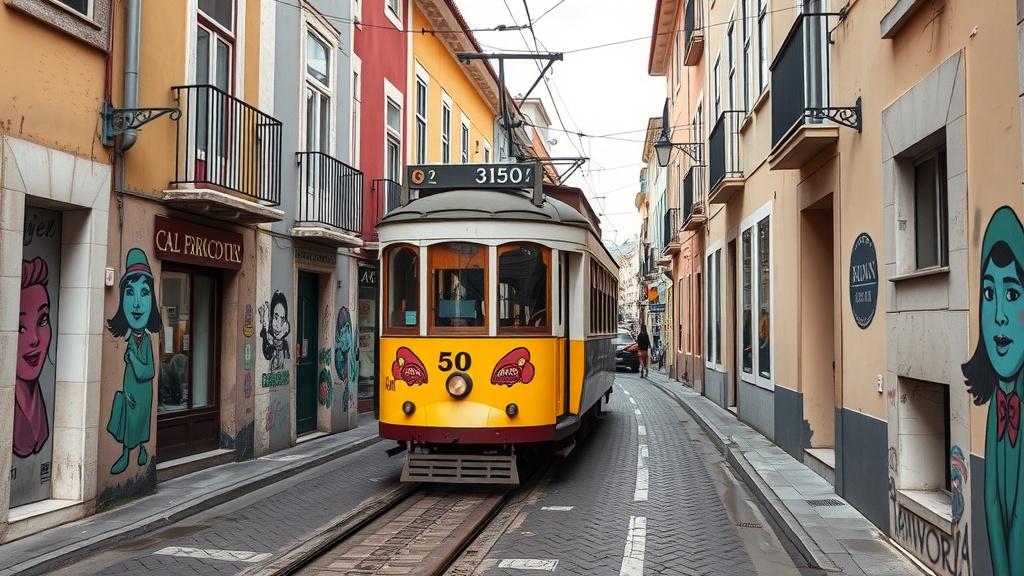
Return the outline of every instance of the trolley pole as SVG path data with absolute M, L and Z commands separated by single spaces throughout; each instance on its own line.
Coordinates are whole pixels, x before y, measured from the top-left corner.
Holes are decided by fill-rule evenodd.
M 547 60 L 547 63 L 534 83 L 520 100 L 519 105 L 526 100 L 555 62 L 563 60 L 563 53 L 458 53 L 457 58 L 461 63 L 466 64 L 473 60 L 498 60 L 499 92 L 501 127 L 505 130 L 508 142 L 508 157 L 518 157 L 513 148 L 512 128 L 522 125 L 518 123 L 513 127 L 510 109 L 506 100 L 508 93 L 505 85 L 504 70 L 504 60 Z

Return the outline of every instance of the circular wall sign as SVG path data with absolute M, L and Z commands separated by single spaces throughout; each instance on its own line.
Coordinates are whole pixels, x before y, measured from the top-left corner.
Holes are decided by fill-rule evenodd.
M 854 242 L 850 264 L 850 298 L 852 310 L 856 323 L 861 329 L 865 329 L 871 324 L 876 308 L 878 289 L 877 257 L 872 239 L 865 233 L 861 233 Z

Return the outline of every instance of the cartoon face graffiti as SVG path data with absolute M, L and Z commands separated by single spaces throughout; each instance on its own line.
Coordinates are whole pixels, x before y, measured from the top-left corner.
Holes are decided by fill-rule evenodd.
M 397 380 L 403 380 L 410 386 L 424 384 L 428 382 L 428 378 L 426 368 L 420 359 L 408 348 L 404 347 L 400 347 L 396 353 L 396 359 L 392 365 L 392 375 Z
M 122 304 L 125 308 L 126 317 L 129 326 L 133 332 L 140 333 L 144 331 L 149 320 L 154 304 L 152 280 L 141 276 L 126 282 L 122 291 Z
M 352 325 L 349 311 L 346 307 L 342 307 L 338 314 L 336 325 L 334 350 L 335 356 L 335 368 L 341 381 L 347 384 L 349 381 L 349 364 L 352 348 Z
M 260 307 L 258 311 L 260 317 L 262 346 L 262 351 L 265 359 L 269 361 L 269 371 L 279 371 L 285 369 L 285 360 L 290 359 L 290 351 L 287 337 L 290 332 L 290 324 L 288 320 L 288 306 L 287 301 L 283 293 L 279 291 L 275 291 L 270 301 L 265 301 Z M 267 316 L 269 312 L 271 325 L 267 326 Z
M 49 437 L 48 415 L 39 380 L 50 347 L 52 332 L 49 313 L 50 303 L 46 286 L 48 281 L 48 270 L 46 262 L 39 257 L 29 261 L 23 261 L 18 334 L 18 355 L 16 370 L 13 452 L 17 457 L 27 457 L 40 451 Z
M 535 368 L 530 361 L 530 353 L 528 349 L 521 347 L 514 349 L 501 358 L 496 364 L 491 377 L 491 384 L 511 386 L 518 383 L 526 384 L 532 381 L 535 374 Z
M 996 372 L 1002 379 L 1009 380 L 1019 373 L 1024 361 L 1024 301 L 1021 297 L 1022 293 L 1022 280 L 1017 270 L 1018 265 L 1008 247 L 1005 243 L 998 243 L 982 275 L 981 328 L 986 350 Z

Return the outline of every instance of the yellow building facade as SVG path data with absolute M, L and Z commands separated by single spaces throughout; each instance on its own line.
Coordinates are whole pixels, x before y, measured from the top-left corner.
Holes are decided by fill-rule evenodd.
M 474 60 L 463 63 L 457 59 L 457 54 L 465 52 L 482 52 L 454 3 L 446 0 L 419 0 L 413 3 L 412 29 L 428 31 L 421 34 L 411 34 L 410 98 L 409 119 L 410 134 L 409 163 L 486 163 L 496 161 L 495 140 L 495 117 L 500 109 L 498 81 L 491 65 L 484 60 Z M 445 30 L 461 30 L 465 32 L 446 33 Z

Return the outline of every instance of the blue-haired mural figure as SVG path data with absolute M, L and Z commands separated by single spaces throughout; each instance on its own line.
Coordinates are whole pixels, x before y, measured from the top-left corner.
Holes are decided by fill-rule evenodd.
M 48 266 L 42 258 L 37 257 L 29 261 L 23 261 L 22 268 L 15 397 L 13 444 L 13 454 L 21 458 L 26 458 L 41 451 L 49 436 L 48 412 L 40 383 L 40 376 L 49 353 L 52 333 L 50 318 L 50 301 L 47 289 L 48 277 Z
M 275 291 L 269 302 L 264 302 L 258 310 L 261 326 L 262 349 L 264 358 L 270 362 L 268 370 L 272 372 L 285 370 L 285 360 L 290 359 L 290 351 L 287 337 L 290 332 L 290 323 L 288 319 L 288 304 L 285 295 L 280 291 Z M 267 325 L 268 312 L 270 316 L 270 325 Z
M 150 440 L 151 419 L 153 400 L 153 380 L 156 372 L 150 334 L 162 332 L 162 322 L 160 314 L 154 312 L 158 305 L 154 288 L 154 278 L 146 254 L 140 248 L 133 248 L 127 253 L 125 272 L 119 284 L 120 303 L 116 314 L 106 322 L 108 329 L 115 338 L 125 337 L 127 344 L 124 356 L 125 367 L 122 390 L 115 392 L 107 429 L 112 436 L 123 445 L 123 454 L 110 469 L 112 474 L 120 474 L 127 469 L 131 449 L 140 448 L 136 462 L 142 467 L 149 458 L 144 444 Z
M 341 307 L 336 323 L 335 342 L 335 368 L 345 388 L 342 401 L 343 411 L 348 411 L 349 383 L 358 383 L 358 368 L 352 332 L 351 316 L 347 307 Z
M 985 472 L 984 501 L 993 571 L 997 575 L 1024 575 L 1024 496 L 1024 439 L 1019 438 L 1021 395 L 1024 391 L 1024 298 L 1024 228 L 1013 210 L 1005 205 L 994 212 L 984 234 L 980 264 L 981 289 L 979 327 L 980 337 L 973 355 L 961 368 L 976 405 L 988 403 L 985 446 Z

